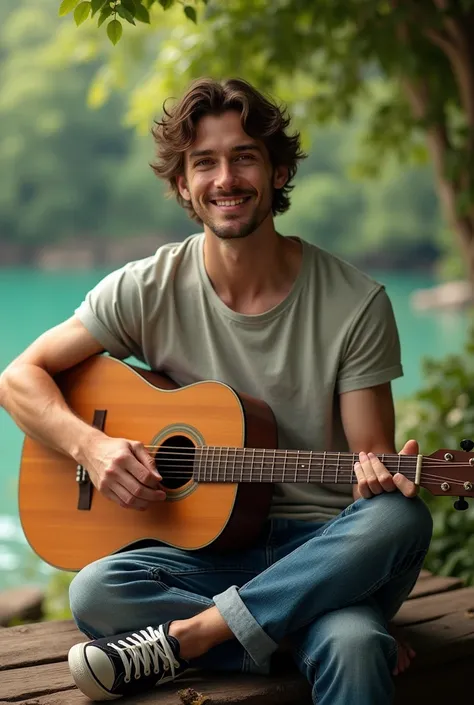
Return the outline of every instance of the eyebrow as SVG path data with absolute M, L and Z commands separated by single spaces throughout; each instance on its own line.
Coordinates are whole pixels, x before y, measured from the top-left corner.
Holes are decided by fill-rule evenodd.
M 254 143 L 249 143 L 247 144 L 237 145 L 231 148 L 231 152 L 241 152 L 250 150 L 260 152 L 258 145 Z M 209 156 L 213 155 L 215 152 L 215 150 L 208 149 L 206 150 L 195 150 L 190 153 L 189 156 L 190 159 L 198 157 Z

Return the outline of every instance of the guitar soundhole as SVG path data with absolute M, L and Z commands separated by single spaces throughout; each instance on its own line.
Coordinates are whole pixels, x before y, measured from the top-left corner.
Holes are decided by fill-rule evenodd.
M 163 478 L 162 483 L 167 489 L 176 489 L 184 485 L 191 479 L 193 471 L 194 453 L 195 446 L 191 440 L 185 436 L 177 435 L 168 438 L 163 442 L 155 457 L 155 464 L 158 471 Z

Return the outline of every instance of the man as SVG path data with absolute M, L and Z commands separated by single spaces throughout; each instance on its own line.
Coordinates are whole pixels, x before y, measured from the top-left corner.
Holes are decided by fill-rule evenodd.
M 52 377 L 91 355 L 106 351 L 120 358 L 134 355 L 184 385 L 203 379 L 217 379 L 267 402 L 276 416 L 280 447 L 360 452 L 354 497 L 350 486 L 276 484 L 269 520 L 257 542 L 247 550 L 219 554 L 210 548 L 194 553 L 163 546 L 131 550 L 99 560 L 80 571 L 71 584 L 71 609 L 79 627 L 92 641 L 72 647 L 68 661 L 77 686 L 88 696 L 99 701 L 139 692 L 184 674 L 190 666 L 268 673 L 272 655 L 285 640 L 297 664 L 312 685 L 314 702 L 323 705 L 387 705 L 393 696 L 393 674 L 409 665 L 410 651 L 398 648 L 388 624 L 416 581 L 431 538 L 431 518 L 413 483 L 401 474 L 390 475 L 376 454 L 394 452 L 394 416 L 390 381 L 402 374 L 398 336 L 391 306 L 383 287 L 351 266 L 295 237 L 283 237 L 275 230 L 274 215 L 285 212 L 301 152 L 298 135 L 287 135 L 289 120 L 281 110 L 241 79 L 219 83 L 208 79 L 196 81 L 154 129 L 158 157 L 154 168 L 205 231 L 180 243 L 163 246 L 151 257 L 126 265 L 99 282 L 71 318 L 43 335 L 12 363 L 1 378 L 1 402 L 24 431 L 65 452 L 87 468 L 95 486 L 110 499 L 131 510 L 142 510 L 166 499 L 151 457 L 136 439 L 114 439 L 88 425 L 69 411 Z M 418 453 L 417 443 L 409 440 L 401 453 Z

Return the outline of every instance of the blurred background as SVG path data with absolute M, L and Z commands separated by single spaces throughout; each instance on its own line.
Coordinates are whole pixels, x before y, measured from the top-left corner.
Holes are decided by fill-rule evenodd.
M 461 438 L 474 436 L 472 405 L 474 390 L 472 368 L 470 267 L 453 223 L 441 207 L 439 181 L 426 140 L 426 128 L 400 95 L 394 76 L 408 54 L 394 47 L 389 16 L 375 13 L 386 29 L 386 41 L 380 39 L 380 28 L 366 20 L 366 36 L 354 20 L 354 3 L 333 1 L 343 16 L 328 11 L 328 3 L 233 1 L 228 3 L 191 1 L 185 6 L 172 2 L 122 1 L 123 36 L 115 47 L 104 23 L 100 29 L 89 15 L 101 3 L 80 3 L 84 16 L 58 16 L 59 0 L 0 0 L 0 371 L 42 332 L 71 315 L 89 289 L 106 274 L 127 261 L 152 254 L 162 243 L 181 240 L 197 229 L 156 178 L 149 165 L 154 155 L 150 128 L 166 97 L 178 95 L 192 77 L 241 75 L 287 103 L 309 154 L 296 177 L 290 212 L 276 219 L 279 232 L 298 235 L 357 265 L 384 284 L 393 304 L 400 334 L 405 376 L 394 383 L 399 444 L 409 437 L 418 438 L 426 455 L 442 447 L 458 448 Z M 18 515 L 17 484 L 23 435 L 5 412 L 0 408 L 0 591 L 33 583 L 48 591 L 53 616 L 67 614 L 65 587 L 71 576 L 58 573 L 35 557 L 24 540 Z M 451 501 L 427 499 L 435 516 L 435 537 L 427 565 L 434 572 L 459 575 L 474 583 L 474 513 L 453 511 Z M 455 105 L 450 82 L 443 83 L 436 63 L 437 89 L 449 105 Z M 131 23 L 133 5 L 148 9 L 151 22 Z M 440 50 L 435 61 L 450 75 Z M 462 169 L 462 143 L 453 166 Z M 427 56 L 421 56 L 419 68 L 425 70 Z M 320 7 L 319 26 L 313 9 Z M 454 110 L 453 124 L 463 112 Z

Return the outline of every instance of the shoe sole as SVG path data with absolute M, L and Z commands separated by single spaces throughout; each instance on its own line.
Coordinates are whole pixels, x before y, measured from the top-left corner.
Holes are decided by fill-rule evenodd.
M 85 655 L 85 644 L 80 643 L 72 646 L 68 653 L 68 662 L 70 671 L 77 688 L 85 695 L 92 700 L 96 701 L 113 700 L 122 697 L 121 695 L 114 695 L 102 687 L 93 676 L 87 663 Z

